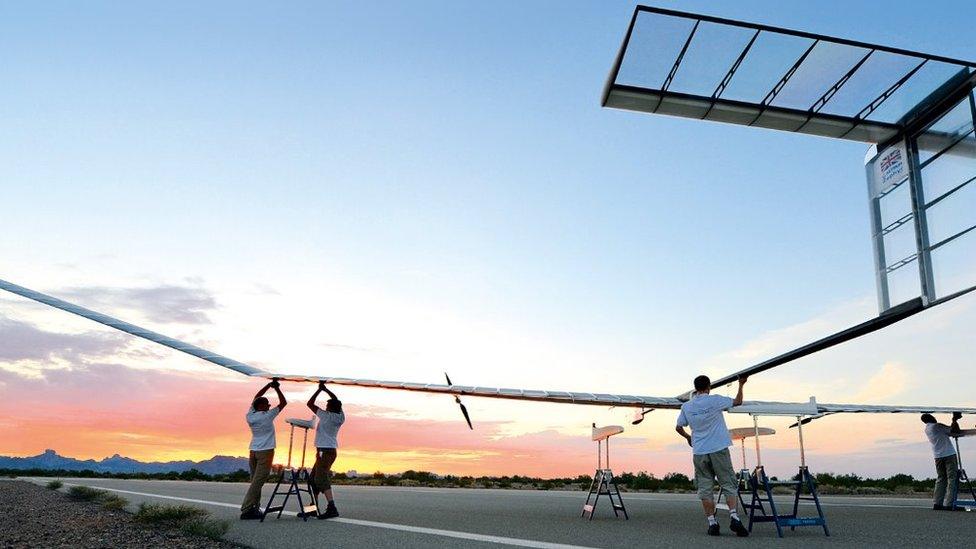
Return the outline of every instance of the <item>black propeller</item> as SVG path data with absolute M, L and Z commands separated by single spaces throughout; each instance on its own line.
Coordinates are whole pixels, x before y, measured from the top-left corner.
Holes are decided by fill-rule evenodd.
M 789 428 L 795 428 L 801 425 L 805 425 L 809 423 L 814 420 L 819 419 L 826 416 L 834 414 L 838 412 L 824 412 L 817 415 L 809 416 L 801 420 L 790 425 Z
M 455 394 L 455 402 L 458 404 L 466 422 L 469 427 L 469 429 L 473 430 L 473 426 L 468 412 L 465 406 L 461 401 L 460 397 Z M 453 385 L 450 378 L 445 371 L 445 377 L 448 385 L 451 386 Z
M 635 413 L 632 420 L 632 425 L 638 425 L 644 420 L 644 416 L 649 413 L 653 411 L 653 409 L 643 409 L 640 411 Z

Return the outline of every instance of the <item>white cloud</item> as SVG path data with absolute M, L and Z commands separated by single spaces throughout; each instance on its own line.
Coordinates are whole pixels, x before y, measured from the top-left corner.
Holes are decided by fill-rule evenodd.
M 860 403 L 883 403 L 893 398 L 903 395 L 910 387 L 912 383 L 912 375 L 903 365 L 896 363 L 885 363 L 878 372 L 869 378 L 862 389 L 853 397 L 854 401 Z

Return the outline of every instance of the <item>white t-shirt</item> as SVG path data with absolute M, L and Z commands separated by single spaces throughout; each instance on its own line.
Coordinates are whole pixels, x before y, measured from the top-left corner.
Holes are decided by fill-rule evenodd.
M 692 446 L 694 455 L 702 455 L 711 453 L 730 447 L 732 443 L 724 418 L 723 412 L 733 406 L 733 399 L 722 395 L 703 394 L 694 396 L 691 400 L 682 404 L 677 421 L 677 426 L 684 427 L 690 426 L 692 431 Z
M 345 420 L 344 412 L 335 413 L 327 411 L 323 408 L 319 408 L 315 415 L 318 417 L 318 423 L 316 428 L 315 443 L 316 448 L 338 448 L 337 435 L 339 429 Z
M 250 406 L 246 415 L 246 420 L 252 432 L 252 438 L 249 450 L 256 451 L 274 449 L 276 446 L 274 420 L 281 410 L 277 407 L 270 408 L 268 411 L 258 411 Z
M 949 435 L 951 431 L 951 427 L 941 424 L 936 423 L 925 425 L 925 433 L 932 447 L 933 454 L 936 459 L 956 455 L 956 451 Z

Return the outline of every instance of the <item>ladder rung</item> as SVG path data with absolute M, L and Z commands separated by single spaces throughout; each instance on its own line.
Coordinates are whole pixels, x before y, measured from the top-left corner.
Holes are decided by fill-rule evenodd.
M 777 518 L 773 516 L 756 516 L 751 518 L 752 523 L 753 522 L 772 522 L 777 520 Z
M 277 505 L 279 506 L 275 506 L 267 507 L 264 512 L 266 514 L 270 514 L 284 509 L 284 505 Z

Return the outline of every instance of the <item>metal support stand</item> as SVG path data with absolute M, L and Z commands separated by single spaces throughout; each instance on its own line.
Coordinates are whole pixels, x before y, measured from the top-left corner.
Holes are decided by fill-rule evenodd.
M 756 434 L 757 456 L 757 465 L 749 480 L 752 497 L 749 505 L 744 505 L 749 511 L 749 529 L 751 533 L 754 523 L 765 522 L 774 522 L 778 536 L 783 537 L 783 528 L 788 526 L 792 530 L 799 526 L 821 526 L 826 536 L 830 534 L 816 488 L 816 482 L 805 463 L 805 453 L 802 429 L 802 417 L 797 417 L 801 462 L 797 476 L 790 481 L 771 481 L 767 475 L 759 457 L 759 432 L 757 416 L 753 416 Z M 787 514 L 779 514 L 773 495 L 774 486 L 789 486 L 794 492 L 792 513 Z M 813 501 L 817 511 L 817 517 L 799 517 L 799 505 L 801 501 Z M 763 504 L 768 505 L 770 512 L 767 514 Z M 762 516 L 755 515 L 757 510 L 761 512 Z
M 963 466 L 959 443 L 959 437 L 955 437 L 956 454 L 957 462 L 957 474 L 955 479 L 952 479 L 953 484 L 950 488 L 952 491 L 953 509 L 960 509 L 971 510 L 976 507 L 976 489 L 967 474 Z M 973 499 L 960 499 L 960 492 L 969 496 Z
M 291 425 L 287 466 L 280 471 L 280 475 L 262 516 L 261 523 L 270 514 L 277 513 L 277 518 L 280 518 L 291 496 L 295 496 L 298 503 L 298 517 L 306 522 L 308 518 L 318 516 L 317 502 L 309 483 L 309 473 L 305 465 L 305 461 L 308 433 L 313 424 L 313 420 L 306 420 L 291 418 L 285 421 Z M 294 434 L 296 426 L 303 430 L 303 440 L 301 464 L 298 468 L 291 467 Z M 278 496 L 285 496 L 280 505 L 272 505 Z M 303 501 L 303 495 L 307 496 L 308 504 Z
M 609 446 L 609 437 L 624 431 L 622 427 L 616 427 L 609 431 L 605 428 L 599 433 L 594 424 L 594 431 L 593 438 L 598 444 L 597 448 L 598 464 L 585 501 L 580 517 L 586 517 L 592 520 L 600 496 L 608 496 L 615 517 L 619 517 L 621 512 L 625 519 L 629 521 L 629 516 L 626 510 L 619 490 L 610 467 Z M 603 467 L 602 456 L 602 440 L 606 440 L 606 468 Z

